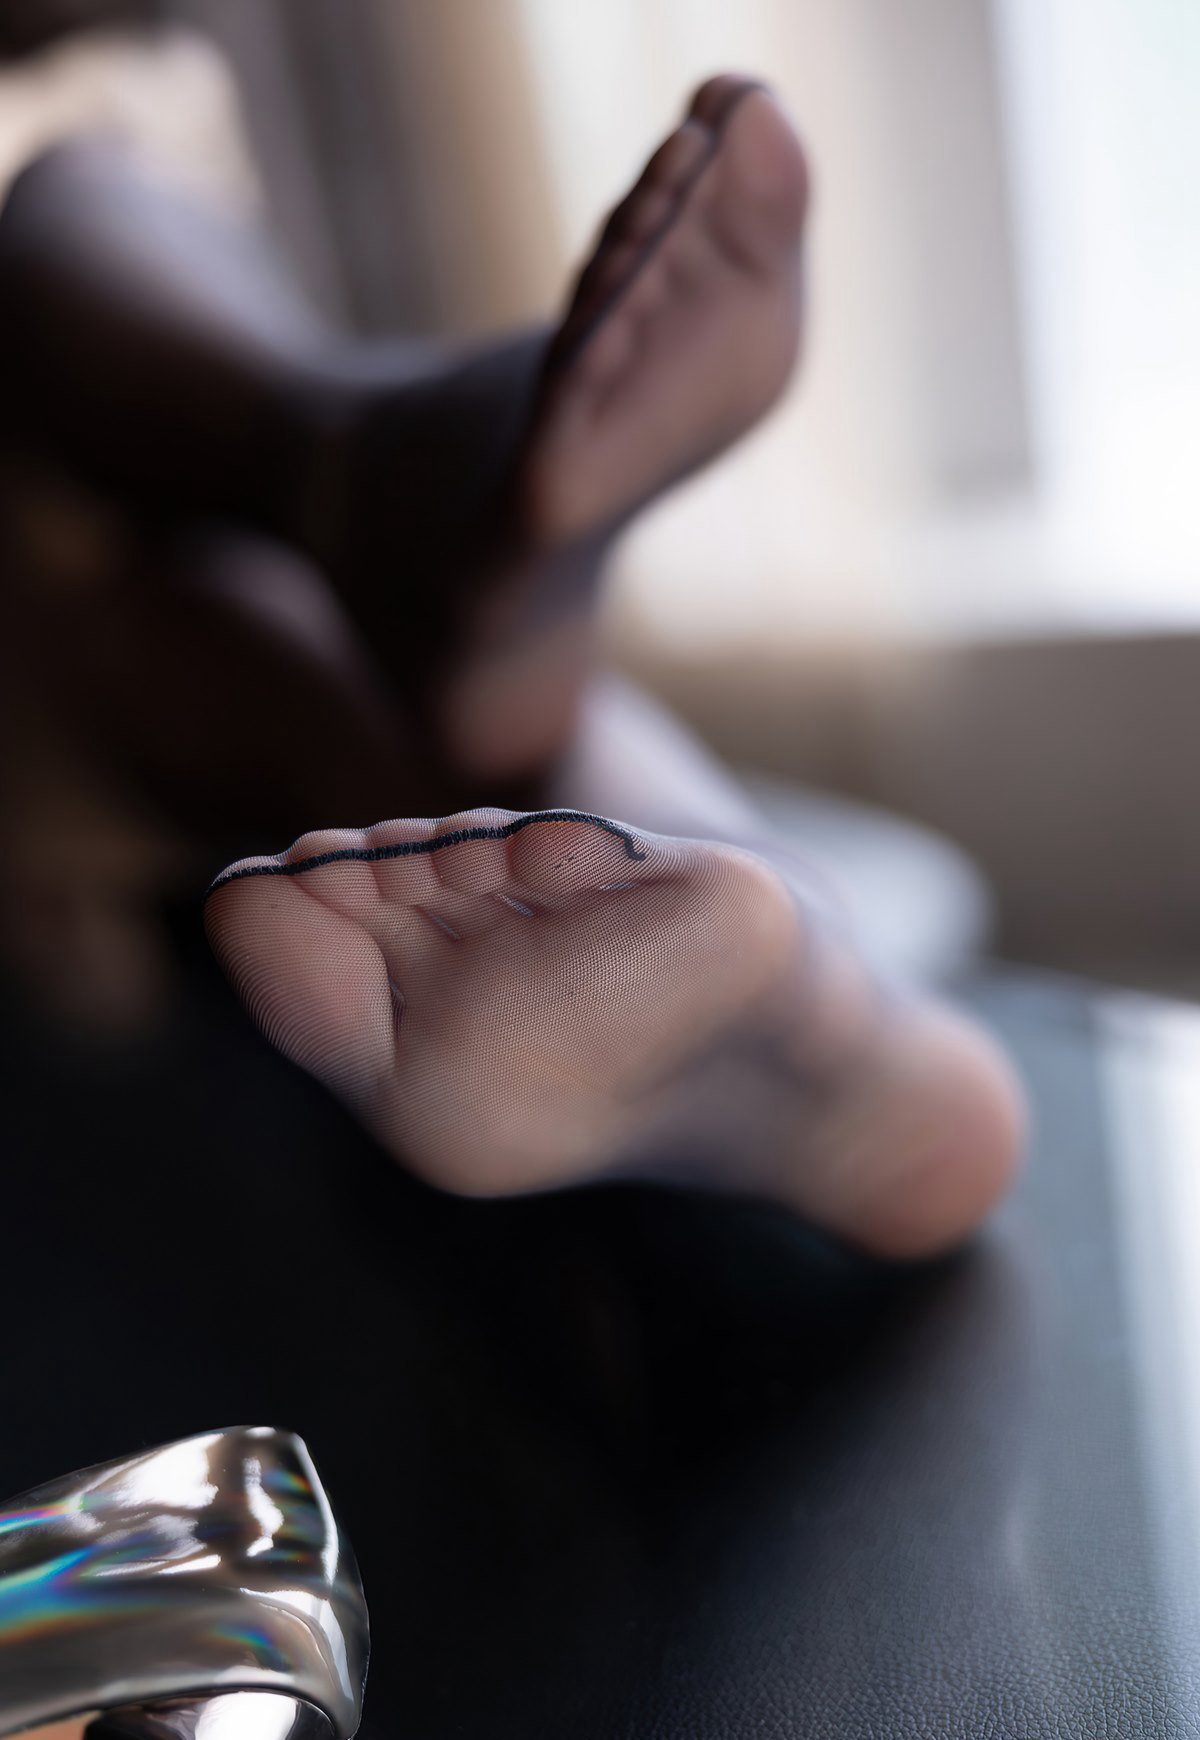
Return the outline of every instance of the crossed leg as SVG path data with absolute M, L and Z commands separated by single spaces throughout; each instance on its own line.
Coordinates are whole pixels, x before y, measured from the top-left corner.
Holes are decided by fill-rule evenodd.
M 50 153 L 18 181 L 0 218 L 0 433 L 36 445 L 136 508 L 221 519 L 288 544 L 322 570 L 390 680 L 445 789 L 540 777 L 567 744 L 590 665 L 592 608 L 603 557 L 617 532 L 646 501 L 719 453 L 752 425 L 784 387 L 797 351 L 807 173 L 798 141 L 771 94 L 745 79 L 709 80 L 606 225 L 557 326 L 459 356 L 438 356 L 347 342 L 313 314 L 262 236 L 182 198 L 132 159 L 83 142 Z
M 221 250 L 207 226 L 102 154 L 67 154 L 31 172 L 0 222 L 0 310 L 10 411 L 105 486 L 226 515 L 315 555 L 400 695 L 411 701 L 426 772 L 443 767 L 447 792 L 550 774 L 570 743 L 588 686 L 591 601 L 603 549 L 640 504 L 723 449 L 761 415 L 785 383 L 799 342 L 800 251 L 808 182 L 798 144 L 773 98 L 745 80 L 711 80 L 607 225 L 556 332 L 391 380 L 346 353 L 276 287 L 255 248 Z M 617 1173 L 690 1178 L 767 1195 L 874 1249 L 903 1255 L 938 1248 L 970 1227 L 1012 1175 L 1020 1116 L 1014 1087 L 986 1041 L 945 1011 L 883 993 L 775 846 L 747 829 L 713 793 L 681 803 L 677 780 L 660 814 L 636 792 L 593 795 L 584 781 L 549 812 L 494 809 L 306 836 L 280 859 L 244 862 L 220 880 L 207 905 L 212 938 L 233 979 L 275 1040 L 347 1098 L 395 1153 L 433 1181 L 475 1192 L 534 1189 Z M 75 339 L 45 351 L 48 331 Z

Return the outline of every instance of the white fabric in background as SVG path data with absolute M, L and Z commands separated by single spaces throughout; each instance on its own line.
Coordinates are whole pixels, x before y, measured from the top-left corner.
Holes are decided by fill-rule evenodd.
M 50 147 L 80 134 L 103 134 L 142 149 L 172 177 L 197 192 L 244 211 L 260 203 L 259 182 L 247 144 L 234 83 L 220 53 L 201 36 L 180 28 L 143 30 L 100 29 L 71 36 L 17 62 L 0 67 L 0 198 L 23 167 Z

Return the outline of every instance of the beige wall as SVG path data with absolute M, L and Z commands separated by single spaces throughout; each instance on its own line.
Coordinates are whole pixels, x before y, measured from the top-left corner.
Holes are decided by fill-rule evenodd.
M 862 647 L 774 655 L 762 646 L 689 661 L 624 643 L 622 661 L 665 696 L 728 758 L 876 801 L 938 827 L 966 847 L 984 867 L 998 894 L 1004 952 L 1096 972 L 1123 961 L 1200 962 L 1200 806 L 1196 802 L 1196 742 L 1200 732 L 1200 636 L 1068 639 L 878 651 Z

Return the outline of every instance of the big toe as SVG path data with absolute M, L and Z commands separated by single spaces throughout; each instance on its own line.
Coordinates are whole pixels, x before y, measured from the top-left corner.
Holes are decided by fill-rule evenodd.
M 726 101 L 717 166 L 721 174 L 714 215 L 728 245 L 746 264 L 761 269 L 775 269 L 780 256 L 791 252 L 801 239 L 812 189 L 804 147 L 779 102 L 767 86 L 745 85 Z

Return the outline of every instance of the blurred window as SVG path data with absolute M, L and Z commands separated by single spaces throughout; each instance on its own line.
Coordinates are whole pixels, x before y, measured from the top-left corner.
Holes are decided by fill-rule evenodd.
M 620 192 L 690 84 L 724 65 L 760 70 L 779 87 L 804 131 L 815 166 L 809 357 L 800 384 L 764 431 L 655 514 L 628 547 L 626 603 L 672 638 L 799 632 L 969 632 L 1195 622 L 1200 614 L 1200 531 L 1192 503 L 1200 454 L 1200 209 L 1200 7 L 1182 0 L 1006 0 L 737 0 L 519 0 L 556 201 L 562 268 L 586 246 L 595 215 Z

